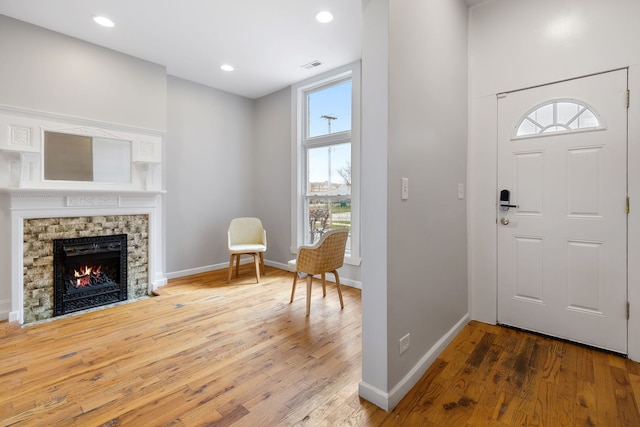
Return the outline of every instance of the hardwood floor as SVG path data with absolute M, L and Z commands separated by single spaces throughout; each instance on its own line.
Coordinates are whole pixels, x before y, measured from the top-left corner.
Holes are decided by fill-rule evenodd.
M 305 289 L 300 286 L 293 304 L 289 304 L 292 274 L 268 267 L 261 284 L 255 284 L 251 265 L 241 267 L 240 277 L 227 284 L 225 270 L 172 280 L 156 297 L 23 328 L 3 321 L 0 325 L 0 425 L 5 426 L 348 426 L 640 426 L 637 401 L 640 396 L 640 365 L 623 358 L 505 328 L 471 322 L 432 365 L 418 384 L 390 414 L 359 398 L 356 390 L 361 377 L 360 290 L 344 287 L 345 308 L 341 311 L 335 287 L 330 282 L 324 300 L 319 283 L 315 281 L 310 317 L 305 316 Z
M 517 426 L 601 426 L 605 427 L 628 426 L 640 426 L 640 365 L 625 358 L 585 347 L 503 327 L 471 322 L 453 341 L 427 371 L 419 383 L 392 412 L 397 415 L 392 421 L 388 418 L 380 425 L 427 426 L 489 426 L 494 427 Z

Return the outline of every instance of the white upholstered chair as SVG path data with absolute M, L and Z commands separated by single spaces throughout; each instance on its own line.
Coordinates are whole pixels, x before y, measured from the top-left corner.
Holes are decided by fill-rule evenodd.
M 266 232 L 262 225 L 260 219 L 256 218 L 245 217 L 243 218 L 234 218 L 229 225 L 228 234 L 228 250 L 230 257 L 228 275 L 228 281 L 232 279 L 234 257 L 236 261 L 236 278 L 238 275 L 241 255 L 249 255 L 253 256 L 255 267 L 255 273 L 258 284 L 260 281 L 260 273 L 264 274 L 264 253 L 267 248 Z
M 306 280 L 307 284 L 306 307 L 306 315 L 308 316 L 310 312 L 311 291 L 312 279 L 313 275 L 321 274 L 323 292 L 323 296 L 326 296 L 326 290 L 325 273 L 330 272 L 334 274 L 341 307 L 344 308 L 341 286 L 337 269 L 343 265 L 345 249 L 348 236 L 348 229 L 337 229 L 329 231 L 322 235 L 319 241 L 311 246 L 301 246 L 298 252 L 297 259 L 288 262 L 288 267 L 290 271 L 294 272 L 294 276 L 290 303 L 292 303 L 294 298 L 295 290 L 299 274 L 303 273 L 307 274 Z

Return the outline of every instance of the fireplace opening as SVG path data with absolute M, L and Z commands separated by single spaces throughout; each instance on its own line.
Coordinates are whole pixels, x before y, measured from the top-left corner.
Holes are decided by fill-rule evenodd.
M 54 316 L 56 316 L 127 300 L 127 234 L 113 235 L 53 240 L 54 288 Z

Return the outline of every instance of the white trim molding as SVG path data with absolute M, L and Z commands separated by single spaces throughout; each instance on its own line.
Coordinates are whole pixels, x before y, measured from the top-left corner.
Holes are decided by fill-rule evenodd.
M 171 279 L 209 272 L 228 268 L 228 262 L 223 263 L 219 263 L 195 268 L 166 273 L 166 278 Z M 343 285 L 359 289 L 362 289 L 362 283 L 359 281 L 353 280 L 346 278 L 342 275 L 340 275 L 341 286 Z M 288 272 L 288 268 L 287 264 L 268 260 L 265 260 L 265 265 L 283 270 Z M 246 258 L 241 260 L 241 264 L 248 264 L 253 262 L 251 258 Z M 330 282 L 331 275 L 329 275 L 327 280 Z
M 437 342 L 429 349 L 412 369 L 407 374 L 406 376 L 387 393 L 362 381 L 359 384 L 359 395 L 379 407 L 387 411 L 392 411 L 400 401 L 419 381 L 427 370 L 444 350 L 469 322 L 469 315 L 467 313 Z
M 298 247 L 304 244 L 305 225 L 303 219 L 303 213 L 304 151 L 302 143 L 305 132 L 305 121 L 304 116 L 307 92 L 331 83 L 349 78 L 352 83 L 352 101 L 350 141 L 351 145 L 351 176 L 353 177 L 351 185 L 351 253 L 344 258 L 346 264 L 359 266 L 361 261 L 360 202 L 361 114 L 361 62 L 357 61 L 306 80 L 292 86 L 291 95 L 291 195 L 292 199 L 291 214 L 291 253 L 295 255 Z

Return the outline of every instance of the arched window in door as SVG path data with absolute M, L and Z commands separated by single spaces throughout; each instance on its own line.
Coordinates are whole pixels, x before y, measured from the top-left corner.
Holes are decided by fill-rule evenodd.
M 570 99 L 562 99 L 549 101 L 540 104 L 529 110 L 519 122 L 515 129 L 515 138 L 523 137 L 542 136 L 553 133 L 592 130 L 596 130 L 602 128 L 602 121 L 597 112 L 586 104 L 576 100 Z

